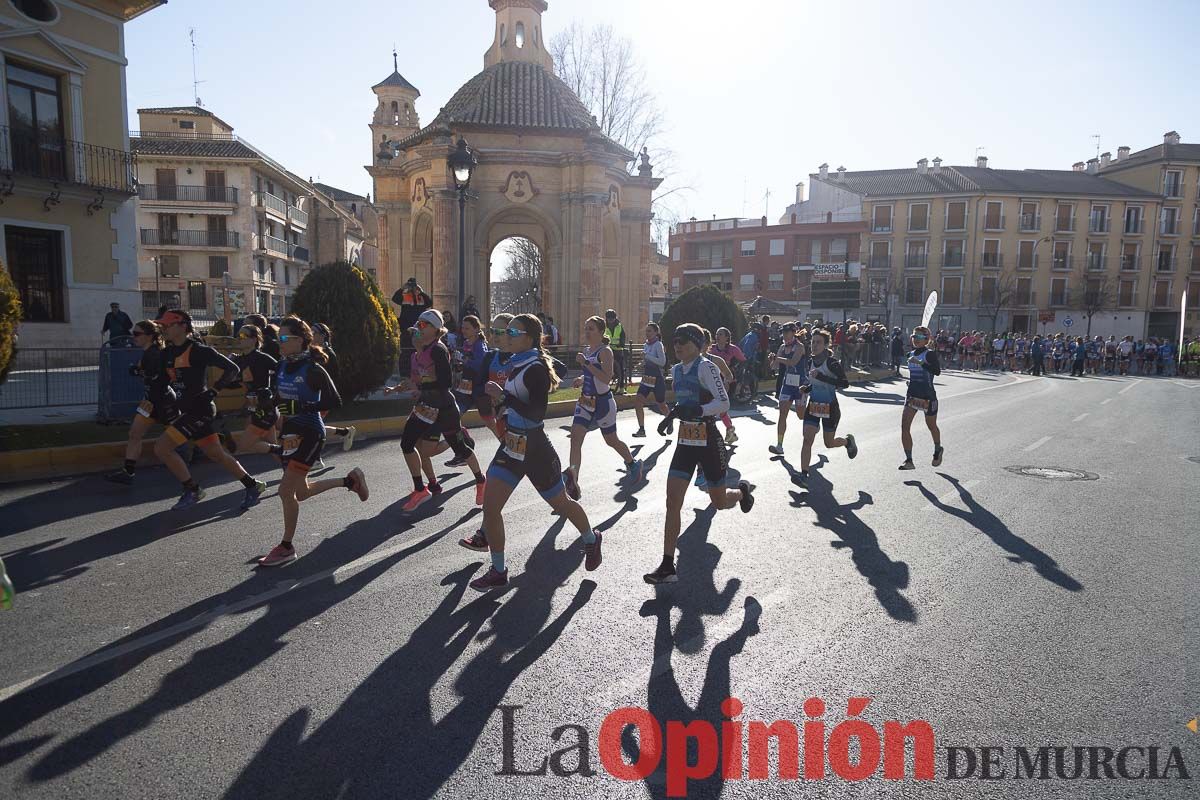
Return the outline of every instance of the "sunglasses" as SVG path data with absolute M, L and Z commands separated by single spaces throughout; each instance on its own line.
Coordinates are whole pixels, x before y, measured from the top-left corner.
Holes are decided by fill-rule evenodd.
M 431 322 L 420 320 L 416 323 L 416 327 L 420 330 L 422 330 L 435 327 Z
M 277 336 L 279 343 L 287 343 L 289 340 L 299 338 L 299 337 L 293 334 L 285 334 L 281 333 Z
M 255 338 L 255 337 L 245 334 L 240 334 L 239 333 L 238 338 L 242 340 L 250 340 Z
M 515 338 L 521 336 L 528 335 L 526 331 L 518 327 L 509 327 L 504 332 L 504 334 L 511 338 Z
M 914 334 L 912 337 L 914 340 L 923 341 L 928 339 L 928 336 L 923 334 Z

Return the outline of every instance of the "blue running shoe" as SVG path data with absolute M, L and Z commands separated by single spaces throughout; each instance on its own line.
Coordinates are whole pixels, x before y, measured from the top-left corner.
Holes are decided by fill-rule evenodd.
M 242 510 L 246 510 L 258 504 L 262 494 L 268 486 L 264 482 L 256 480 L 253 487 L 247 487 L 244 491 L 244 497 L 240 507 Z
M 644 473 L 644 462 L 640 459 L 636 459 L 631 461 L 627 468 L 627 478 L 629 482 L 635 484 L 641 481 Z
M 185 490 L 178 501 L 172 508 L 176 510 L 183 509 L 196 505 L 207 495 L 203 488 L 199 488 L 195 490 Z

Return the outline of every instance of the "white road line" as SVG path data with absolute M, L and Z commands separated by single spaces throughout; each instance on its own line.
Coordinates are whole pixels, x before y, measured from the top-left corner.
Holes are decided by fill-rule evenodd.
M 1079 422 L 1088 417 L 1090 412 L 1085 412 L 1071 421 L 1074 422 Z
M 1122 395 L 1129 391 L 1137 385 L 1142 382 L 1142 379 L 1138 379 L 1124 388 L 1117 393 L 1120 395 Z
M 1113 398 L 1109 397 L 1111 398 L 1106 398 L 1105 400 L 1101 401 L 1100 405 L 1105 405 L 1111 402 Z
M 1024 448 L 1024 452 L 1031 452 L 1039 448 L 1054 437 L 1048 435 L 1041 438 L 1030 445 Z

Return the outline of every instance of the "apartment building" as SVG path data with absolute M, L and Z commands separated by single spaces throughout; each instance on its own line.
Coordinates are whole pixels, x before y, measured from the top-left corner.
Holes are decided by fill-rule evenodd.
M 909 327 L 917 322 L 929 291 L 939 291 L 938 327 L 957 330 L 968 328 L 1040 331 L 1039 316 L 1046 315 L 1045 330 L 1061 330 L 1067 318 L 1080 323 L 1084 294 L 1101 292 L 1112 298 L 1105 311 L 1092 319 L 1092 333 L 1145 335 L 1157 288 L 1157 240 L 1155 222 L 1160 216 L 1161 194 L 1099 176 L 1099 158 L 1070 170 L 993 170 L 981 156 L 975 166 L 943 166 L 941 159 L 920 159 L 914 168 L 830 173 L 826 165 L 810 176 L 814 196 L 805 203 L 810 213 L 846 210 L 846 197 L 857 196 L 866 226 L 863 236 L 863 316 Z
M 186 308 L 197 320 L 223 317 L 226 295 L 235 317 L 254 312 L 280 317 L 289 311 L 293 292 L 314 262 L 309 246 L 310 210 L 315 198 L 314 187 L 232 132 L 234 128 L 207 109 L 190 106 L 138 109 L 140 130 L 132 135 L 131 146 L 137 157 L 138 191 L 137 217 L 141 307 L 147 316 L 163 304 Z
M 1182 143 L 1179 132 L 1171 131 L 1164 134 L 1162 143 L 1136 152 L 1125 146 L 1118 148 L 1116 160 L 1105 152 L 1100 158 L 1098 173 L 1106 178 L 1136 187 L 1159 196 L 1161 201 L 1156 225 L 1152 225 L 1152 240 L 1148 249 L 1152 259 L 1152 277 L 1149 284 L 1147 335 L 1173 338 L 1178 335 L 1180 298 L 1185 290 L 1188 294 L 1188 319 L 1185 326 L 1193 336 L 1200 328 L 1200 222 L 1200 143 Z
M 378 213 L 369 196 L 360 195 L 319 182 L 312 182 L 321 202 L 317 202 L 318 220 L 313 230 L 314 263 L 323 264 L 335 260 L 342 260 L 360 267 L 373 277 L 382 289 L 384 276 L 379 276 L 378 241 Z M 339 245 L 342 253 L 335 257 Z
M 754 219 L 729 218 L 687 222 L 677 225 L 669 237 L 670 258 L 669 275 L 671 294 L 677 294 L 699 284 L 713 284 L 727 292 L 740 304 L 748 304 L 759 297 L 783 303 L 802 312 L 810 307 L 810 285 L 815 264 L 837 264 L 848 266 L 851 277 L 860 277 L 860 239 L 866 228 L 858 213 L 853 220 L 838 222 L 798 222 L 794 216 L 786 224 L 768 225 L 765 217 Z
M 162 0 L 9 0 L 0 5 L 0 87 L 6 101 L 0 105 L 0 256 L 20 294 L 23 317 L 19 332 L 23 349 L 97 346 L 105 315 L 114 301 L 129 309 L 137 306 L 137 271 L 133 197 L 135 190 L 134 158 L 130 151 L 124 105 L 126 91 L 125 24 L 160 5 Z

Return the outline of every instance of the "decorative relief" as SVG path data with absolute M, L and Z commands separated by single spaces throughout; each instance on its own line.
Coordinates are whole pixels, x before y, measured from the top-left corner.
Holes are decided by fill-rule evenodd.
M 532 179 L 527 171 L 512 171 L 501 189 L 501 193 L 511 202 L 521 204 L 527 203 L 538 194 L 533 185 Z
M 432 192 L 427 187 L 424 178 L 417 178 L 413 185 L 413 190 L 411 198 L 411 202 L 414 207 L 422 208 L 427 205 L 432 196 Z

